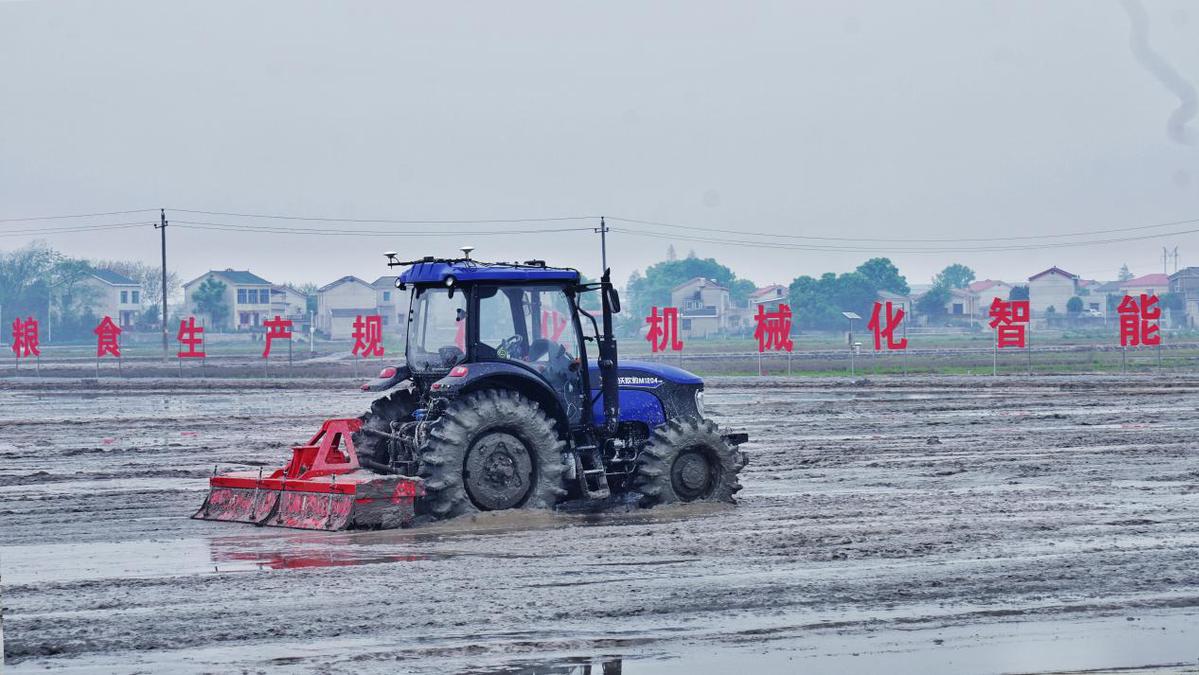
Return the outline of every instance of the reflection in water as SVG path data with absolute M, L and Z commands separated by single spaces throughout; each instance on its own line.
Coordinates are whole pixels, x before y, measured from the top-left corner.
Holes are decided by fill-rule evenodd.
M 576 657 L 553 663 L 510 665 L 489 669 L 472 669 L 463 671 L 464 675 L 622 675 L 623 658 L 601 657 L 594 659 L 582 657 Z

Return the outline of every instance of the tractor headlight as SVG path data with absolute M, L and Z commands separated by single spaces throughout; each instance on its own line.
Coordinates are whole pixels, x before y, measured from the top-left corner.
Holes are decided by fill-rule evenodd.
M 705 416 L 704 403 L 704 394 L 702 389 L 697 389 L 695 393 L 695 404 L 699 417 L 703 418 Z

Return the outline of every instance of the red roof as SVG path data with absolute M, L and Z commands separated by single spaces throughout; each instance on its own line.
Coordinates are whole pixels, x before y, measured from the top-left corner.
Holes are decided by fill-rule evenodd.
M 998 285 L 1010 286 L 1005 282 L 997 280 L 985 279 L 987 280 L 976 281 L 968 285 L 967 289 L 972 293 L 976 293 L 984 291 Z
M 1134 278 L 1126 281 L 1120 282 L 1120 287 L 1139 287 L 1156 286 L 1169 287 L 1169 275 L 1162 273 L 1156 273 Z
M 756 289 L 751 293 L 749 297 L 757 297 L 783 289 L 781 285 L 777 284 L 773 284 L 760 288 Z
M 1029 277 L 1030 282 L 1038 278 L 1051 274 L 1057 274 L 1070 279 L 1078 279 L 1077 275 L 1072 274 L 1056 266 L 1050 268 L 1039 273 Z

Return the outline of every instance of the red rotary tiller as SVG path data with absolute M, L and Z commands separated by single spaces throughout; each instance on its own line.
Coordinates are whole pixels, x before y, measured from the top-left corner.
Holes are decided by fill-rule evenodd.
M 248 523 L 264 526 L 325 530 L 396 528 L 410 523 L 414 516 L 415 500 L 426 493 L 420 478 L 393 475 L 385 476 L 361 468 L 351 436 L 362 426 L 359 419 L 329 419 L 306 445 L 294 447 L 291 459 L 284 467 L 264 476 L 262 470 L 233 472 L 211 477 L 209 495 L 193 519 Z

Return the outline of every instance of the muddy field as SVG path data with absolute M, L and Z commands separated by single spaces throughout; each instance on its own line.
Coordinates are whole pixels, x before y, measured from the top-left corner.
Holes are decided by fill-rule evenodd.
M 586 516 L 515 512 L 402 531 L 326 534 L 191 521 L 211 469 L 281 461 L 289 445 L 304 440 L 325 417 L 355 415 L 367 404 L 362 394 L 335 381 L 290 381 L 265 388 L 250 382 L 131 380 L 98 386 L 71 381 L 6 381 L 0 384 L 0 533 L 6 672 L 257 671 L 468 673 L 1015 672 L 1127 668 L 1199 670 L 1199 378 L 1078 376 L 1050 378 L 902 378 L 869 380 L 728 378 L 710 380 L 707 401 L 718 423 L 750 432 L 750 460 L 739 507 L 694 507 Z

